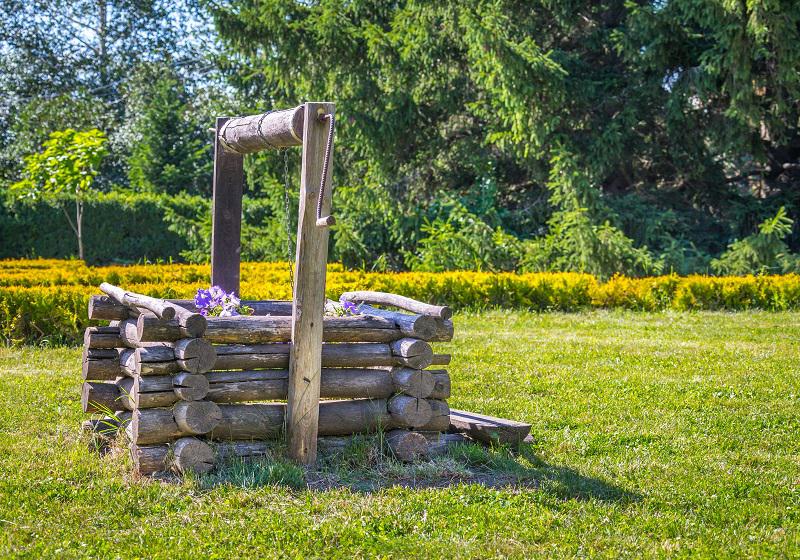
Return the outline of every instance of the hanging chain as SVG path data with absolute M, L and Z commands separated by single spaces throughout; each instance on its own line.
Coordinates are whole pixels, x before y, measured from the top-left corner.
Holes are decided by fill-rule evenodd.
M 287 259 L 290 283 L 292 290 L 292 294 L 294 294 L 293 264 L 294 254 L 292 239 L 291 225 L 290 202 L 289 189 L 290 189 L 288 149 L 283 149 L 284 163 L 284 202 L 286 235 Z

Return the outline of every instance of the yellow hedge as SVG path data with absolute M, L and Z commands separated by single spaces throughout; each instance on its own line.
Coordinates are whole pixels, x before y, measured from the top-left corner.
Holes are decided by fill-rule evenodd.
M 800 308 L 800 275 L 745 277 L 666 276 L 647 278 L 629 278 L 618 276 L 602 284 L 590 275 L 571 273 L 547 273 L 525 274 L 472 272 L 423 273 L 374 273 L 344 270 L 338 263 L 328 266 L 327 293 L 334 300 L 344 291 L 366 289 L 394 292 L 425 301 L 447 304 L 461 310 L 500 307 L 517 309 L 571 311 L 593 307 L 644 310 L 735 310 L 752 309 L 779 310 Z M 0 335 L 8 342 L 36 341 L 75 342 L 89 322 L 86 318 L 87 301 L 101 282 L 106 281 L 152 296 L 191 298 L 198 287 L 208 286 L 210 272 L 209 265 L 164 264 L 125 266 L 87 267 L 82 261 L 42 260 L 0 260 Z M 241 295 L 248 299 L 289 299 L 291 293 L 286 263 L 243 263 Z

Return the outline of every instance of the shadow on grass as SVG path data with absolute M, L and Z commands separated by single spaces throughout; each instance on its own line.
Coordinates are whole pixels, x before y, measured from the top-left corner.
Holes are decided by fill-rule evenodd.
M 378 437 L 365 437 L 355 439 L 345 448 L 329 454 L 322 455 L 315 469 L 305 469 L 289 461 L 283 448 L 275 448 L 270 455 L 246 461 L 239 459 L 227 463 L 212 474 L 197 477 L 194 482 L 201 488 L 209 489 L 223 485 L 245 488 L 254 488 L 266 486 L 282 486 L 297 490 L 322 491 L 344 489 L 360 493 L 371 493 L 387 488 L 398 487 L 418 489 L 427 488 L 446 488 L 466 484 L 475 484 L 490 488 L 540 491 L 565 500 L 597 500 L 607 502 L 633 502 L 642 499 L 638 494 L 627 491 L 604 480 L 583 475 L 569 467 L 548 464 L 537 457 L 530 445 L 524 444 L 516 451 L 506 447 L 488 448 L 478 444 L 463 444 L 452 446 L 445 455 L 409 464 L 398 461 L 381 452 L 381 444 Z

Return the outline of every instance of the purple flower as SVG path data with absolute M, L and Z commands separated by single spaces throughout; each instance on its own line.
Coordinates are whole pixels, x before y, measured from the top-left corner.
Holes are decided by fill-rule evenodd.
M 345 302 L 342 302 L 343 307 L 346 313 L 353 315 L 359 314 L 358 313 L 358 307 L 353 302 L 347 301 L 343 301 Z
M 202 310 L 210 305 L 211 301 L 211 296 L 209 290 L 205 290 L 201 288 L 197 290 L 197 292 L 194 301 L 197 308 Z

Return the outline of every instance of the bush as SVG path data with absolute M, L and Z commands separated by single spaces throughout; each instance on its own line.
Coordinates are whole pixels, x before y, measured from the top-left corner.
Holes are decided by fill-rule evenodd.
M 428 302 L 447 304 L 458 310 L 478 310 L 496 307 L 542 311 L 574 311 L 590 308 L 618 308 L 653 311 L 669 309 L 684 310 L 739 310 L 752 309 L 779 310 L 800 309 L 800 275 L 744 277 L 668 276 L 641 278 L 614 277 L 606 283 L 600 283 L 591 275 L 575 273 L 534 273 L 524 274 L 468 272 L 421 273 L 377 273 L 345 270 L 339 263 L 328 266 L 327 296 L 336 300 L 343 291 L 366 289 L 393 292 Z M 77 343 L 83 329 L 91 323 L 86 317 L 86 308 L 90 295 L 98 293 L 97 286 L 104 280 L 144 294 L 169 298 L 191 298 L 199 287 L 208 286 L 210 271 L 209 265 L 150 265 L 89 267 L 80 261 L 41 260 L 0 260 L 0 335 L 8 342 L 20 343 L 46 340 Z M 286 263 L 243 263 L 241 292 L 246 299 L 290 299 L 291 291 Z

